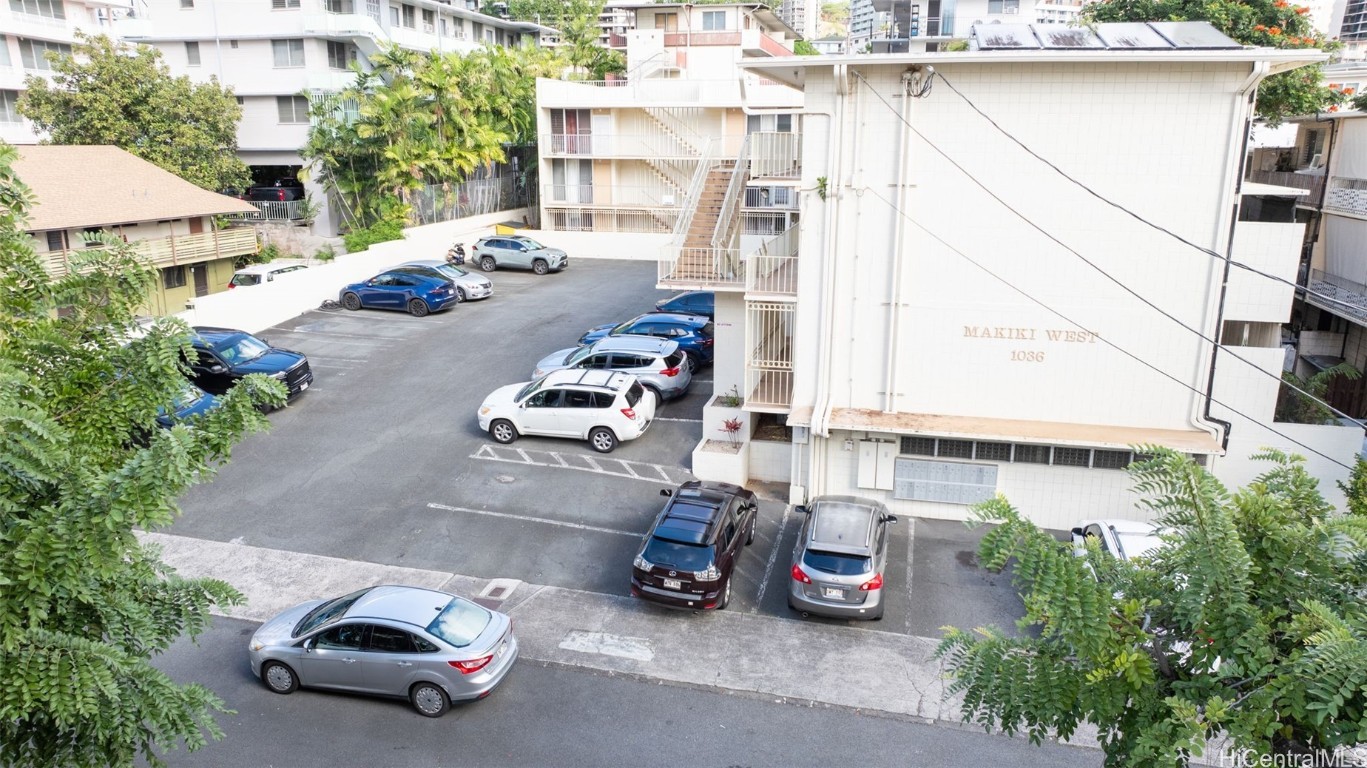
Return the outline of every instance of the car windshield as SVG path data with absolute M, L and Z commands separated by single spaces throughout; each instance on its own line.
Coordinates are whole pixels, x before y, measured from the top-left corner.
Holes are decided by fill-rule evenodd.
M 235 274 L 229 283 L 238 287 L 256 285 L 260 283 L 261 279 L 260 275 L 240 274 Z
M 872 566 L 871 558 L 845 554 L 811 550 L 807 550 L 803 556 L 803 562 L 810 567 L 820 571 L 836 575 L 856 575 L 869 572 Z
M 491 620 L 491 612 L 474 603 L 460 598 L 454 598 L 426 628 L 429 633 L 456 647 L 465 647 L 479 637 Z
M 633 383 L 628 389 L 626 394 L 626 398 L 629 406 L 633 407 L 637 405 L 644 393 L 644 389 L 638 381 Z
M 578 348 L 574 351 L 564 360 L 564 364 L 568 366 L 576 365 L 589 357 L 594 353 L 594 349 L 592 345 L 582 347 Z
M 609 330 L 609 335 L 617 335 L 628 334 L 631 327 L 638 322 L 638 319 L 633 319 L 622 323 Z
M 520 237 L 516 239 L 525 245 L 530 249 L 543 249 L 546 247 L 530 237 Z
M 173 405 L 176 411 L 190 409 L 199 403 L 205 395 L 203 391 L 193 384 L 187 382 L 182 389 L 173 399 Z
M 253 360 L 267 353 L 271 348 L 257 338 L 247 335 L 242 335 L 219 347 L 215 350 L 222 359 L 230 364 L 236 364 Z
M 313 609 L 296 624 L 291 633 L 292 637 L 298 637 L 334 621 L 342 616 L 356 601 L 369 592 L 371 588 L 367 588 L 323 603 Z
M 517 393 L 514 398 L 515 402 L 522 402 L 528 397 L 536 392 L 541 388 L 544 379 L 544 378 L 530 382 Z
M 648 541 L 642 555 L 644 559 L 653 564 L 667 566 L 676 570 L 689 571 L 704 571 L 713 563 L 713 550 L 711 546 L 689 544 L 651 537 Z
M 469 273 L 454 266 L 446 264 L 432 266 L 432 268 L 442 275 L 449 279 L 457 279 L 464 276 Z

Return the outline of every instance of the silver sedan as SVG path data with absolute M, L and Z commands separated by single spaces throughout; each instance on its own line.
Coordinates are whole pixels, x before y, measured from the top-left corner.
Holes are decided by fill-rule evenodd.
M 438 259 L 408 261 L 399 268 L 421 267 L 425 271 L 429 270 L 452 282 L 456 287 L 458 301 L 475 300 L 486 298 L 492 295 L 493 291 L 492 283 L 488 278 L 474 274 L 462 268 Z
M 309 601 L 286 611 L 259 627 L 248 646 L 251 669 L 273 693 L 288 694 L 303 686 L 409 699 L 420 715 L 440 718 L 453 700 L 483 699 L 500 683 L 519 655 L 510 617 L 454 595 L 429 589 L 403 586 L 376 586 L 330 600 Z

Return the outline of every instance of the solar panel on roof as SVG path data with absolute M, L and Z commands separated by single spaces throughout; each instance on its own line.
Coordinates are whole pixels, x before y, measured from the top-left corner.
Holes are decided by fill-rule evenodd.
M 1160 50 L 1170 50 L 1173 46 L 1146 23 L 1136 22 L 1101 23 L 1095 26 L 1095 32 L 1106 47 L 1110 49 Z
M 972 31 L 980 50 L 1003 50 L 1040 49 L 1040 44 L 1029 24 L 974 24 Z
M 1041 43 L 1043 48 L 1050 49 L 1101 49 L 1106 47 L 1100 38 L 1090 29 L 1086 27 L 1071 27 L 1059 25 L 1045 25 L 1035 27 L 1034 31 Z
M 1217 30 L 1207 21 L 1190 21 L 1188 22 L 1149 22 L 1152 28 L 1179 49 L 1191 50 L 1195 49 L 1206 50 L 1241 49 L 1243 46 Z

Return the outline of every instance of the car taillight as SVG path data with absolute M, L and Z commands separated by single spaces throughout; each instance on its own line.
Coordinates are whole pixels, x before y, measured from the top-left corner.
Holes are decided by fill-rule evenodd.
M 669 377 L 673 377 L 677 376 L 680 372 L 680 368 L 676 366 L 661 370 L 659 374 Z
M 636 419 L 636 415 L 633 408 L 629 407 L 621 409 L 621 413 L 629 419 L 634 420 Z
M 811 579 L 802 570 L 799 565 L 794 564 L 791 569 L 791 577 L 795 580 L 805 584 L 812 584 Z
M 489 664 L 493 660 L 493 655 L 488 655 L 476 659 L 460 661 L 448 661 L 448 664 L 466 675 L 477 672 Z
M 859 586 L 859 591 L 874 591 L 880 589 L 883 585 L 883 580 L 881 574 L 875 574 L 874 578 Z
M 227 285 L 227 289 L 231 290 L 235 288 L 236 284 L 231 282 Z
M 282 202 L 285 201 L 286 197 L 283 190 L 279 190 L 276 194 L 277 194 L 277 199 Z
M 704 347 L 711 347 L 714 343 L 714 338 L 706 337 L 701 340 L 700 345 Z

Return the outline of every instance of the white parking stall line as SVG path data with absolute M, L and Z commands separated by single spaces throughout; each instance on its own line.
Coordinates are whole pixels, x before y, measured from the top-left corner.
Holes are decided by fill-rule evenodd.
M 321 331 L 298 329 L 285 329 L 274 329 L 269 333 L 273 334 L 281 332 L 328 338 L 337 338 L 352 339 L 360 342 L 381 345 L 386 345 L 398 340 L 393 338 L 382 338 L 374 336 L 365 336 L 327 331 Z
M 487 510 L 481 510 L 445 505 L 437 503 L 428 503 L 427 508 L 449 511 L 549 525 L 587 531 L 626 536 L 638 539 L 642 538 L 643 534 L 639 533 L 583 524 Z
M 908 540 L 906 562 L 906 592 L 909 597 L 912 593 L 914 539 L 915 519 L 906 514 L 899 519 L 907 521 Z M 907 634 L 912 634 L 912 628 L 911 611 L 907 609 L 904 613 L 904 621 Z
M 673 422 L 692 423 L 702 423 L 702 419 L 677 418 L 657 417 L 656 416 L 655 421 Z
M 782 517 L 779 531 L 775 538 L 766 566 L 763 579 L 760 583 L 760 587 L 755 604 L 751 609 L 750 613 L 757 613 L 761 604 L 773 571 L 789 518 L 792 506 L 787 504 Z
M 368 363 L 369 359 L 363 359 L 339 357 L 329 355 L 325 356 L 314 354 L 308 356 L 311 364 L 315 361 L 320 360 L 328 362 L 357 363 Z
M 657 464 L 617 459 L 610 460 L 620 465 L 622 472 L 605 468 L 592 457 L 585 455 L 570 455 L 570 458 L 585 462 L 588 466 L 581 466 L 566 460 L 565 456 L 555 452 L 518 449 L 503 449 L 515 452 L 515 456 L 499 453 L 494 446 L 486 445 L 467 457 L 473 459 L 587 472 L 653 483 L 674 484 L 682 482 L 672 477 L 669 470 L 675 469 L 687 479 L 691 478 L 686 470 Z M 539 456 L 546 456 L 547 460 L 539 460 Z

